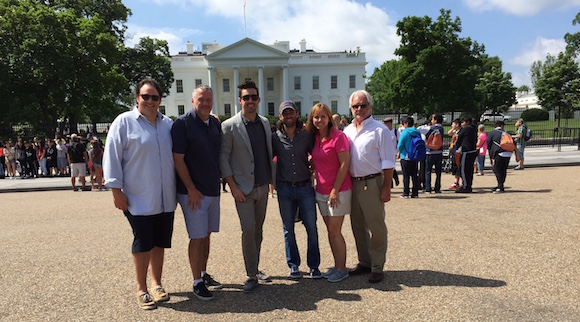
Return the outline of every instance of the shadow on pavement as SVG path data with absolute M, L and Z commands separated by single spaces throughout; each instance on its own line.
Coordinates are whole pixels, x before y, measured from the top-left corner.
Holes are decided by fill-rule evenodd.
M 327 299 L 342 301 L 362 301 L 362 297 L 358 294 L 349 293 L 349 291 L 364 289 L 373 289 L 386 292 L 397 292 L 403 290 L 402 286 L 415 288 L 425 286 L 485 287 L 489 288 L 507 286 L 505 281 L 426 270 L 413 270 L 409 271 L 386 271 L 382 283 L 370 284 L 366 280 L 368 275 L 352 276 L 340 283 L 330 283 L 323 279 L 315 280 L 308 278 L 303 278 L 291 284 L 277 284 L 276 281 L 287 280 L 288 277 L 272 276 L 273 283 L 261 284 L 253 293 L 247 294 L 242 293 L 242 284 L 234 284 L 224 285 L 223 290 L 213 291 L 214 300 L 209 302 L 200 301 L 190 292 L 174 293 L 170 294 L 173 298 L 180 297 L 185 299 L 178 302 L 163 303 L 159 306 L 170 308 L 178 311 L 191 312 L 202 314 L 229 313 L 259 313 L 282 309 L 297 311 L 305 311 L 316 310 L 318 302 Z

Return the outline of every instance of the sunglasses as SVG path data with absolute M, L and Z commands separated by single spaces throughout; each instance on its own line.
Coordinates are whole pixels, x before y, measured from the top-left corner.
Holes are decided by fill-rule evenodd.
M 365 108 L 369 105 L 367 104 L 359 104 L 357 105 L 352 105 L 351 108 L 356 109 L 354 110 L 361 108 Z
M 257 101 L 259 98 L 259 96 L 258 95 L 245 95 L 241 97 L 243 101 L 249 101 L 250 99 L 250 97 L 253 101 Z
M 160 96 L 154 95 L 140 94 L 140 97 L 145 101 L 149 101 L 149 99 L 150 99 L 155 102 L 156 102 L 160 100 Z

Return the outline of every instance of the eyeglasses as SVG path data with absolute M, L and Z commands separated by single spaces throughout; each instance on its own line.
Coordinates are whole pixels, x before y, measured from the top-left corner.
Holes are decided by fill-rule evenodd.
M 140 94 L 140 97 L 145 101 L 149 101 L 149 99 L 150 99 L 155 102 L 156 102 L 160 100 L 160 96 L 154 95 Z
M 259 96 L 258 95 L 245 95 L 241 97 L 243 101 L 249 101 L 250 99 L 250 97 L 253 101 L 257 101 L 259 98 Z
M 354 110 L 361 108 L 365 108 L 369 105 L 367 104 L 359 104 L 357 105 L 352 105 L 351 108 L 356 109 Z

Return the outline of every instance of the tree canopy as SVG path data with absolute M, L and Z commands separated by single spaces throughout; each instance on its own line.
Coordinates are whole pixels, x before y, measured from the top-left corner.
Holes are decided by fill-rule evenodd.
M 126 108 L 124 103 L 132 85 L 136 83 L 129 66 L 148 68 L 147 72 L 155 76 L 164 75 L 160 81 L 173 81 L 169 66 L 167 44 L 153 40 L 145 40 L 152 45 L 146 49 L 127 49 L 123 44 L 126 20 L 131 11 L 119 0 L 49 0 L 45 1 L 23 0 L 0 0 L 0 93 L 7 98 L 0 108 L 2 126 L 17 123 L 27 123 L 44 134 L 52 134 L 59 119 L 70 121 L 72 131 L 76 131 L 76 123 L 82 121 L 98 122 L 111 119 Z M 152 48 L 160 56 L 154 59 L 145 53 Z M 153 60 L 151 64 L 144 66 L 138 64 L 145 60 Z M 123 62 L 130 57 L 131 63 Z M 162 85 L 168 88 L 171 83 Z

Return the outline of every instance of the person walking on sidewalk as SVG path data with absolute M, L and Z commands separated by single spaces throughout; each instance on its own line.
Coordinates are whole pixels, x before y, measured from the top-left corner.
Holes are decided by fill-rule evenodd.
M 487 147 L 491 159 L 494 160 L 493 165 L 493 169 L 497 182 L 497 186 L 492 189 L 492 193 L 503 193 L 505 190 L 504 185 L 507 174 L 507 170 L 512 153 L 512 152 L 503 150 L 500 144 L 502 135 L 504 132 L 504 122 L 499 120 L 495 122 L 495 129 L 489 133 Z M 515 152 L 516 158 L 516 162 L 520 161 L 517 147 Z
M 514 168 L 516 170 L 524 170 L 524 152 L 526 145 L 526 140 L 525 138 L 527 134 L 527 126 L 522 118 L 519 118 L 515 124 L 517 131 L 513 138 L 516 145 L 517 150 L 517 154 L 519 158 L 519 165 Z
M 200 85 L 194 89 L 192 96 L 192 103 L 193 109 L 181 116 L 174 122 L 171 132 L 173 143 L 173 155 L 177 175 L 177 199 L 182 209 L 189 238 L 188 255 L 191 270 L 193 277 L 193 292 L 196 297 L 204 301 L 213 300 L 213 295 L 208 289 L 221 289 L 223 285 L 213 279 L 211 275 L 207 273 L 207 267 L 210 251 L 210 235 L 214 232 L 219 232 L 220 216 L 220 181 L 219 156 L 221 145 L 221 127 L 218 119 L 211 115 L 213 104 L 213 92 L 210 86 Z
M 111 188 L 115 207 L 123 211 L 133 230 L 134 237 L 132 251 L 137 283 L 137 301 L 140 308 L 148 310 L 157 308 L 156 302 L 168 301 L 170 297 L 162 285 L 162 277 L 165 248 L 170 248 L 173 230 L 174 214 L 176 207 L 176 178 L 172 150 L 171 128 L 173 121 L 158 111 L 161 101 L 162 89 L 156 81 L 147 77 L 136 85 L 136 96 L 137 108 L 119 115 L 113 122 L 108 132 L 103 162 L 106 187 Z M 150 268 L 151 284 L 151 292 L 147 287 L 148 268 Z

